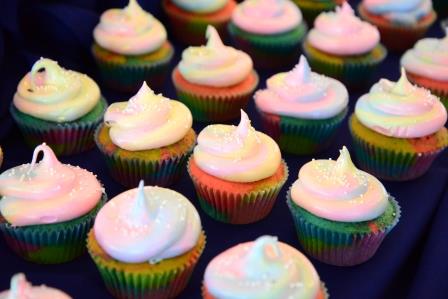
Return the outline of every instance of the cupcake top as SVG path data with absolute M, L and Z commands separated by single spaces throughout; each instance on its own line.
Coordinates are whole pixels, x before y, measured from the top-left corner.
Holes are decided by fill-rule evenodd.
M 31 70 L 19 83 L 13 101 L 16 108 L 22 112 L 40 119 L 55 122 L 70 122 L 78 119 L 90 112 L 97 104 L 101 97 L 100 91 L 98 85 L 88 76 L 77 72 L 61 68 L 56 61 L 44 58 L 40 58 L 33 66 Z
M 97 205 L 102 197 L 103 189 L 101 185 L 94 174 L 79 167 L 60 163 L 49 146 L 44 143 L 35 148 L 31 164 L 24 164 L 10 169 L 0 174 L 0 194 L 2 198 L 0 202 L 0 212 L 7 222 L 15 226 L 23 226 L 56 223 L 68 221 L 85 215 Z M 40 152 L 44 153 L 41 162 L 36 162 Z
M 414 25 L 419 22 L 422 18 L 428 15 L 433 9 L 431 0 L 364 0 L 363 3 L 364 7 L 371 13 L 376 15 L 380 15 L 393 23 Z
M 243 81 L 251 72 L 253 67 L 253 63 L 249 55 L 241 51 L 223 44 L 218 33 L 214 27 L 210 25 L 206 29 L 207 46 L 193 47 L 189 47 L 183 51 L 181 60 L 178 66 L 179 71 L 186 80 L 192 83 L 206 86 L 217 87 L 225 87 L 234 85 Z
M 372 50 L 379 44 L 380 36 L 378 29 L 372 25 L 359 19 L 355 14 L 348 2 L 344 2 L 342 6 L 336 8 L 335 12 L 323 12 L 317 17 L 314 23 L 314 27 L 310 32 L 308 36 L 309 43 L 314 47 L 324 52 L 337 55 L 357 55 L 366 53 Z
M 252 127 L 249 119 L 246 113 L 241 110 L 241 120 L 238 126 L 218 124 L 219 125 L 209 125 L 201 131 L 198 137 L 198 143 L 194 150 L 193 159 L 200 169 L 209 174 L 224 180 L 243 183 L 261 180 L 272 176 L 277 170 L 281 162 L 281 154 L 278 146 L 272 138 L 263 133 L 257 131 Z
M 320 291 L 320 279 L 312 264 L 303 254 L 287 244 L 278 241 L 277 237 L 263 236 L 252 242 L 242 243 L 227 250 L 216 257 L 210 262 L 205 271 L 204 284 L 207 290 L 214 298 L 227 299 L 261 299 L 265 298 L 276 299 L 294 298 L 299 299 L 316 299 Z
M 172 0 L 174 4 L 183 9 L 190 12 L 195 13 L 203 14 L 208 13 L 212 13 L 217 11 L 221 9 L 227 4 L 229 0 Z
M 111 104 L 106 111 L 104 118 L 105 124 L 110 127 L 109 134 L 111 139 L 114 144 L 123 149 L 131 151 L 147 150 L 156 149 L 173 144 L 181 140 L 192 127 L 192 116 L 190 111 L 183 103 L 166 98 L 159 94 L 155 94 L 144 81 L 139 91 L 127 102 L 119 102 Z
M 259 91 L 255 94 L 255 101 L 257 108 L 265 112 L 280 115 L 308 119 L 325 119 L 333 117 L 343 111 L 348 106 L 348 92 L 344 85 L 337 80 L 312 72 L 305 57 L 301 55 L 299 64 L 290 72 L 277 74 L 271 77 L 267 81 L 267 89 Z
M 24 273 L 19 273 L 14 275 L 11 279 L 11 284 L 10 289 L 2 292 L 0 292 L 0 299 L 72 299 L 67 294 L 57 289 L 52 288 L 44 285 L 36 286 L 32 286 L 26 279 Z
M 448 28 L 446 28 L 446 35 L 443 39 L 429 38 L 423 39 L 417 42 L 413 49 L 408 50 L 401 59 L 401 65 L 409 72 L 439 81 L 448 81 Z
M 313 214 L 319 217 L 334 221 L 347 222 L 357 222 L 368 221 L 376 218 L 383 214 L 387 208 L 389 196 L 380 181 L 373 176 L 356 168 L 352 162 L 347 148 L 344 146 L 340 152 L 339 158 L 335 161 L 331 160 L 314 160 L 302 166 L 299 172 L 298 180 L 294 182 L 291 188 L 291 199 L 299 206 Z
M 95 41 L 102 47 L 110 51 L 124 55 L 140 55 L 150 53 L 159 49 L 167 39 L 167 32 L 163 25 L 149 13 L 145 11 L 141 8 L 136 0 L 129 0 L 128 4 L 125 8 L 121 9 L 116 8 L 107 10 L 101 15 L 100 22 L 95 28 L 93 33 Z
M 181 255 L 189 251 L 197 244 L 201 231 L 201 223 L 198 213 L 189 200 L 179 193 L 169 189 L 144 185 L 142 180 L 138 187 L 122 193 L 110 200 L 99 212 L 96 218 L 94 226 L 95 238 L 104 251 L 116 260 L 126 263 L 140 263 L 147 262 L 154 263 Z
M 234 9 L 232 16 L 232 20 L 235 25 L 245 31 L 257 34 L 277 34 L 289 31 L 297 27 L 302 21 L 302 15 L 300 10 L 291 0 L 245 0 Z
M 403 68 L 399 82 L 392 82 L 386 79 L 382 79 L 377 83 L 373 85 L 369 92 L 361 97 L 357 102 L 355 108 L 355 114 L 361 123 L 367 127 L 381 134 L 392 137 L 401 138 L 414 138 L 423 137 L 435 133 L 445 125 L 447 118 L 447 112 L 439 98 L 433 95 L 427 90 L 411 84 L 407 78 Z

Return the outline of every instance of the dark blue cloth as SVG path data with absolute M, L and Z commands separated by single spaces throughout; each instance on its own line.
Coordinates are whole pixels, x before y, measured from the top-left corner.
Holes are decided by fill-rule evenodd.
M 425 298 L 448 298 L 448 285 L 445 281 L 448 275 L 448 195 L 446 186 L 448 181 L 448 158 L 445 152 L 425 176 L 412 182 L 394 183 L 385 183 L 387 189 L 399 202 L 402 208 L 401 221 L 386 239 L 375 256 L 365 264 L 353 267 L 343 268 L 326 265 L 311 259 L 328 288 L 332 298 L 338 299 Z M 87 73 L 100 83 L 90 52 L 92 40 L 92 31 L 102 11 L 111 7 L 123 7 L 126 1 L 110 0 L 74 0 L 48 1 L 26 0 L 21 1 L 0 0 L 0 136 L 5 155 L 3 170 L 30 161 L 32 150 L 25 146 L 17 129 L 12 123 L 7 111 L 19 79 L 30 69 L 35 60 L 41 56 L 55 59 L 64 67 Z M 207 236 L 207 247 L 187 288 L 180 298 L 200 298 L 200 288 L 204 270 L 210 259 L 229 247 L 265 234 L 277 235 L 279 239 L 300 249 L 285 201 L 285 192 L 296 178 L 300 167 L 312 157 L 297 157 L 285 155 L 290 171 L 290 177 L 271 214 L 259 223 L 241 226 L 226 225 L 212 220 L 202 212 L 198 205 L 193 187 L 187 174 L 173 188 L 188 197 L 199 210 Z M 72 262 L 62 265 L 45 266 L 28 263 L 15 256 L 0 238 L 0 290 L 8 289 L 10 277 L 15 273 L 24 272 L 35 285 L 42 283 L 62 289 L 75 298 L 110 298 L 94 265 L 87 254 Z M 97 149 L 84 154 L 62 159 L 62 161 L 86 168 L 97 174 L 103 183 L 110 198 L 125 190 L 111 179 Z M 382 77 L 397 80 L 399 72 L 399 55 L 391 54 L 379 69 L 376 80 Z M 329 150 L 313 158 L 336 158 L 342 145 L 351 146 L 347 125 L 345 123 L 335 143 Z M 159 0 L 140 0 L 144 7 L 163 20 Z M 127 100 L 127 97 L 102 88 L 104 94 L 110 102 Z M 248 111 L 255 127 L 260 129 L 258 116 L 255 111 L 253 103 L 249 104 Z M 172 83 L 168 80 L 165 85 L 164 94 L 169 97 L 176 98 Z M 439 25 L 435 23 L 428 36 L 442 36 Z M 355 100 L 366 90 L 351 93 L 351 112 Z M 176 55 L 173 66 L 178 62 L 182 47 L 176 44 Z M 273 72 L 263 72 L 260 87 L 265 85 L 264 80 Z M 197 132 L 205 125 L 196 123 L 194 126 Z

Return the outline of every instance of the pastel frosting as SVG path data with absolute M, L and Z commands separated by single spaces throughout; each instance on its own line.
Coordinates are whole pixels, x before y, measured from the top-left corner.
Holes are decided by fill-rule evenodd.
M 391 21 L 395 23 L 404 24 L 416 24 L 421 19 L 429 14 L 433 9 L 431 0 L 364 0 L 363 4 L 367 10 L 371 13 L 376 15 L 380 15 Z
M 183 51 L 181 60 L 178 66 L 179 71 L 184 78 L 191 83 L 207 86 L 216 87 L 225 87 L 234 85 L 243 81 L 251 72 L 253 68 L 253 63 L 249 55 L 241 51 L 223 44 L 217 31 L 213 26 L 209 25 L 206 31 L 207 42 L 206 46 L 194 47 L 189 47 Z
M 142 180 L 137 188 L 132 189 L 120 194 L 108 202 L 99 212 L 95 221 L 94 228 L 95 237 L 101 247 L 113 258 L 124 263 L 141 263 L 145 262 L 154 263 L 181 255 L 189 251 L 197 244 L 201 231 L 201 223 L 198 213 L 189 200 L 179 193 L 169 189 L 159 187 L 145 186 Z
M 299 172 L 298 180 L 294 182 L 291 188 L 291 199 L 299 206 L 313 214 L 319 217 L 334 221 L 345 222 L 357 222 L 368 221 L 376 218 L 383 214 L 388 204 L 388 195 L 384 187 L 378 179 L 371 175 L 356 168 L 352 162 L 347 148 L 344 146 L 340 152 L 339 158 L 335 161 L 331 160 L 314 160 L 302 166 Z
M 113 143 L 121 148 L 131 151 L 149 150 L 159 148 L 173 144 L 184 138 L 187 133 L 192 127 L 192 116 L 190 111 L 183 103 L 166 98 L 159 94 L 155 94 L 144 81 L 139 91 L 127 102 L 119 102 L 111 104 L 106 111 L 104 118 L 105 124 L 110 127 L 109 134 Z
M 433 134 L 443 127 L 447 119 L 447 112 L 439 98 L 433 95 L 427 90 L 411 84 L 408 80 L 403 69 L 399 82 L 394 82 L 384 79 L 373 85 L 369 93 L 362 96 L 357 102 L 355 108 L 355 114 L 361 123 L 367 127 L 383 135 L 399 138 L 418 138 Z
M 253 128 L 247 115 L 244 111 L 241 111 L 241 119 L 238 126 L 218 124 L 219 125 L 209 125 L 201 131 L 198 137 L 198 143 L 194 150 L 193 159 L 200 169 L 209 174 L 227 181 L 244 183 L 258 181 L 272 176 L 277 170 L 281 162 L 281 156 L 279 148 L 273 139 L 263 133 L 257 131 Z
M 255 95 L 255 102 L 258 109 L 265 112 L 285 116 L 308 119 L 325 119 L 333 117 L 344 110 L 348 104 L 348 92 L 344 85 L 337 80 L 312 72 L 305 57 L 301 55 L 299 64 L 290 72 L 277 74 L 271 77 L 267 81 L 267 89 L 258 91 Z
M 128 5 L 122 9 L 115 8 L 107 10 L 101 15 L 100 22 L 95 28 L 93 33 L 95 41 L 102 47 L 113 52 L 125 55 L 140 55 L 153 52 L 159 49 L 167 41 L 167 33 L 162 23 L 149 13 L 145 11 L 141 8 L 136 0 L 129 0 Z
M 378 29 L 372 25 L 359 19 L 355 14 L 348 2 L 344 2 L 342 6 L 336 8 L 335 12 L 323 12 L 316 18 L 313 29 L 309 32 L 308 41 L 312 46 L 324 52 L 336 55 L 358 55 L 367 53 L 373 49 L 379 44 L 380 36 Z
M 16 108 L 22 112 L 40 119 L 55 122 L 68 122 L 76 120 L 88 113 L 96 106 L 101 97 L 100 90 L 97 84 L 88 76 L 77 72 L 61 68 L 56 61 L 44 58 L 41 58 L 35 62 L 31 70 L 19 83 L 13 101 Z
M 207 290 L 214 298 L 225 299 L 283 299 L 287 298 L 302 299 L 313 299 L 317 297 L 320 287 L 320 279 L 312 264 L 305 256 L 294 248 L 277 240 L 277 237 L 263 236 L 252 242 L 243 243 L 229 249 L 217 256 L 210 262 L 205 271 L 204 284 Z
M 9 224 L 16 226 L 25 226 L 65 222 L 83 216 L 93 209 L 99 202 L 102 196 L 103 188 L 94 174 L 79 167 L 60 163 L 51 149 L 44 143 L 35 148 L 31 164 L 24 164 L 10 169 L 0 174 L 0 194 L 2 198 L 0 202 L 0 212 Z M 38 154 L 43 153 L 42 161 L 37 162 Z
M 197 13 L 205 14 L 206 13 L 212 13 L 217 11 L 224 7 L 227 4 L 228 0 L 172 0 L 174 4 L 183 9 L 190 12 Z
M 257 34 L 277 34 L 289 31 L 300 25 L 302 21 L 302 14 L 298 7 L 291 0 L 246 0 L 236 7 L 232 15 L 232 20 L 235 25 L 245 31 Z
M 0 299 L 72 299 L 67 294 L 57 289 L 45 286 L 45 285 L 36 286 L 32 286 L 26 279 L 25 275 L 22 273 L 18 273 L 13 276 L 11 280 L 11 285 L 9 290 L 4 291 L 0 293 Z

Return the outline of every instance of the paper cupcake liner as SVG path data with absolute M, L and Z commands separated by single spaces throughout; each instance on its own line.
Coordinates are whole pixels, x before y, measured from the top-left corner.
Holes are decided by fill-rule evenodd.
M 301 11 L 303 16 L 308 24 L 313 24 L 316 17 L 321 13 L 325 11 L 329 11 L 334 10 L 336 6 L 338 1 L 332 0 L 314 1 L 316 0 L 293 0 L 294 3 L 298 6 Z
M 448 82 L 442 82 L 434 80 L 414 74 L 408 71 L 406 73 L 408 78 L 410 82 L 419 86 L 427 89 L 431 91 L 431 93 L 439 97 L 441 102 L 442 102 L 447 110 L 448 110 Z
M 198 200 L 203 211 L 212 218 L 219 221 L 232 224 L 247 224 L 259 221 L 267 216 L 271 211 L 276 201 L 278 195 L 288 176 L 288 168 L 285 162 L 282 161 L 284 169 L 284 175 L 282 179 L 271 186 L 261 189 L 252 191 L 248 193 L 241 193 L 236 190 L 229 190 L 223 191 L 210 185 L 207 181 L 201 180 L 192 173 L 190 169 L 191 158 L 187 168 L 197 193 Z
M 348 112 L 348 108 L 345 108 L 342 112 L 332 118 L 323 120 L 300 119 L 292 117 L 281 116 L 267 113 L 258 110 L 261 117 L 263 127 L 266 133 L 272 137 L 283 151 L 293 154 L 302 155 L 313 154 L 327 149 L 331 144 L 335 137 L 337 132 L 344 120 Z
M 0 229 L 7 244 L 12 251 L 22 258 L 28 261 L 40 264 L 58 264 L 68 262 L 82 255 L 85 251 L 85 240 L 89 231 L 93 225 L 96 215 L 99 210 L 107 200 L 107 197 L 104 193 L 101 200 L 97 206 L 87 214 L 76 219 L 60 223 L 37 225 L 20 227 L 10 225 L 0 214 Z
M 44 142 L 51 147 L 55 154 L 59 156 L 76 154 L 90 149 L 94 147 L 94 133 L 97 126 L 102 122 L 103 116 L 107 108 L 107 101 L 103 97 L 94 109 L 80 119 L 71 122 L 59 123 L 42 120 L 23 113 L 16 109 L 13 103 L 11 103 L 10 112 L 21 132 L 27 145 L 33 148 Z M 85 120 L 88 118 L 93 120 Z M 94 114 L 97 114 L 96 118 Z
M 291 198 L 290 191 L 288 191 L 287 200 L 288 206 L 293 218 L 299 241 L 304 251 L 309 255 L 321 262 L 337 266 L 353 266 L 363 263 L 372 258 L 386 236 L 398 223 L 401 216 L 401 210 L 397 201 L 390 196 L 389 199 L 395 210 L 394 220 L 382 230 L 378 229 L 368 233 L 343 232 L 339 230 L 333 230 L 329 227 L 319 226 L 307 220 L 302 214 L 300 210 Z
M 138 270 L 132 267 L 126 267 L 126 264 L 113 260 L 109 257 L 105 258 L 104 253 L 100 253 L 94 248 L 99 246 L 96 241 L 92 230 L 88 235 L 87 246 L 90 255 L 97 267 L 108 291 L 116 298 L 123 299 L 167 299 L 176 297 L 183 291 L 188 283 L 198 261 L 205 247 L 205 235 L 203 231 L 200 237 L 201 244 L 197 245 L 192 251 L 190 259 L 183 264 L 166 263 L 166 269 L 156 271 L 152 271 L 150 264 L 144 265 Z M 159 262 L 164 264 L 164 261 Z

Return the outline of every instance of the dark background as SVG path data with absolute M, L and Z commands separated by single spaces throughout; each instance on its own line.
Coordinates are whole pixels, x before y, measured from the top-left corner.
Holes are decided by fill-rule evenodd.
M 311 259 L 329 290 L 331 298 L 340 299 L 364 298 L 368 299 L 391 298 L 448 298 L 448 286 L 446 282 L 448 275 L 448 195 L 446 186 L 448 179 L 448 156 L 444 152 L 426 175 L 414 181 L 402 183 L 385 183 L 386 188 L 399 202 L 403 211 L 401 221 L 386 239 L 375 256 L 363 265 L 345 268 L 325 265 Z M 62 0 L 58 1 L 14 0 L 0 0 L 0 136 L 5 155 L 3 170 L 31 161 L 32 150 L 25 146 L 17 129 L 11 122 L 8 109 L 18 82 L 40 56 L 57 60 L 61 66 L 88 74 L 101 84 L 90 53 L 92 41 L 92 30 L 99 20 L 99 16 L 106 8 L 126 6 L 126 1 L 110 0 Z M 328 151 L 313 157 L 298 157 L 284 155 L 290 170 L 290 177 L 281 193 L 271 214 L 264 220 L 256 224 L 237 226 L 219 223 L 206 216 L 199 208 L 191 182 L 186 172 L 180 182 L 172 187 L 190 199 L 199 210 L 208 239 L 205 251 L 187 288 L 180 298 L 200 298 L 200 288 L 204 270 L 210 259 L 226 249 L 238 243 L 254 239 L 264 234 L 277 235 L 279 239 L 300 249 L 285 201 L 285 192 L 296 178 L 300 167 L 312 158 L 336 158 L 342 145 L 351 146 L 346 121 L 335 143 Z M 16 272 L 24 272 L 34 284 L 44 283 L 64 290 L 74 298 L 110 298 L 93 263 L 87 254 L 70 263 L 52 266 L 36 265 L 24 261 L 12 254 L 0 237 L 0 290 L 8 289 L 10 277 Z M 61 159 L 63 162 L 81 166 L 95 173 L 103 183 L 110 198 L 125 190 L 111 179 L 97 148 L 83 154 Z M 399 55 L 391 54 L 379 69 L 375 81 L 382 77 L 397 80 L 399 73 Z M 163 21 L 159 0 L 139 0 L 142 6 Z M 103 93 L 109 102 L 128 100 L 129 96 L 117 94 L 102 87 Z M 255 128 L 260 129 L 258 116 L 251 101 L 247 110 Z M 173 84 L 167 79 L 163 94 L 176 100 Z M 437 22 L 427 36 L 442 36 L 442 30 Z M 367 90 L 351 92 L 351 108 L 358 97 Z M 266 78 L 274 72 L 261 72 L 260 88 L 264 87 Z M 176 65 L 183 47 L 176 44 L 176 56 L 172 64 Z M 194 127 L 198 133 L 205 125 L 195 123 Z M 359 1 L 350 1 L 353 5 Z

